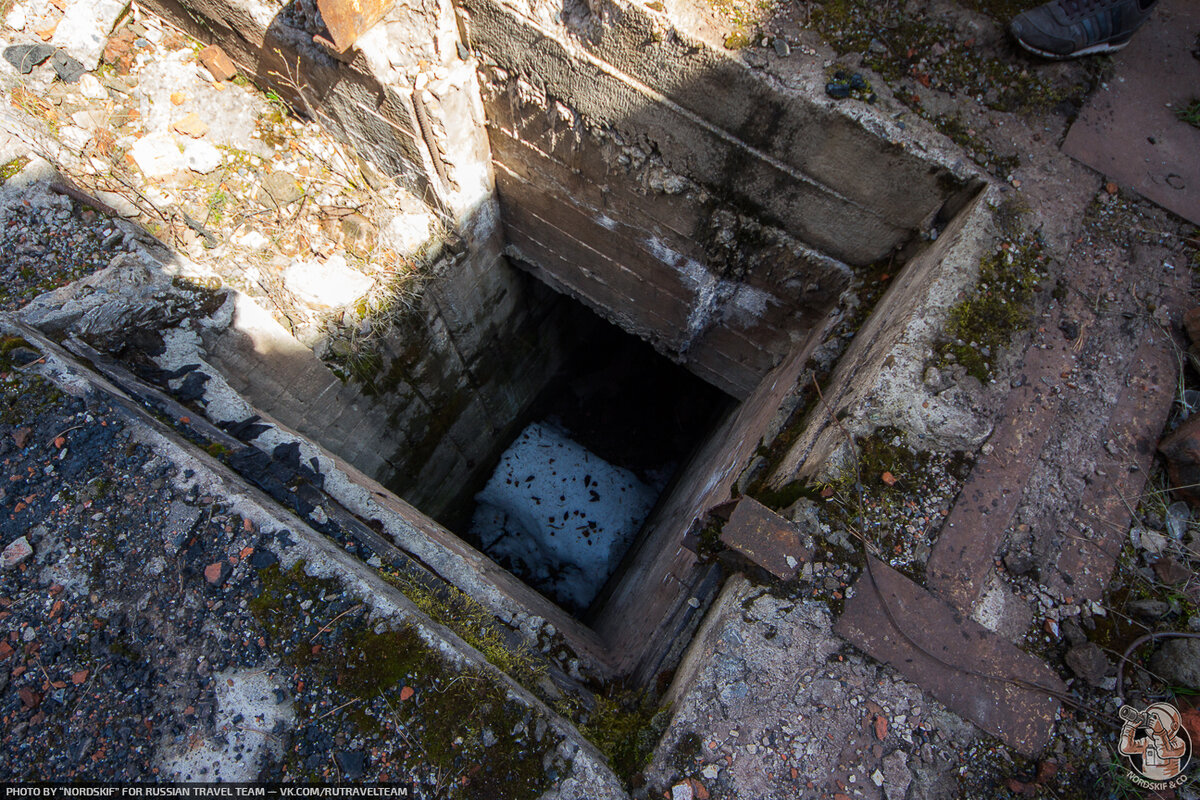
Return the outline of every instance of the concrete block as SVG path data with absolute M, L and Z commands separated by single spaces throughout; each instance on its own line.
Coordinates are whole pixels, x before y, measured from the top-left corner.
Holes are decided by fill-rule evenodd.
M 628 299 L 627 304 L 609 306 L 614 311 L 620 310 L 633 315 L 648 314 L 666 321 L 669 328 L 656 332 L 665 338 L 684 339 L 693 306 L 698 301 L 698 290 L 709 278 L 702 269 L 694 268 L 688 275 L 654 258 L 650 253 L 610 236 L 607 242 L 596 239 L 589 241 L 574 237 L 570 214 L 556 214 L 553 221 L 531 211 L 528 203 L 510 203 L 506 195 L 502 195 L 502 206 L 506 211 L 510 230 L 519 230 L 555 253 L 560 260 L 539 265 L 545 270 L 555 272 L 559 280 L 570 285 L 603 287 Z M 586 237 L 590 232 L 586 228 L 579 232 Z
M 623 170 L 614 170 L 604 157 L 612 145 L 598 139 L 589 139 L 594 148 L 583 150 L 578 170 L 572 170 L 551 158 L 527 141 L 514 138 L 506 131 L 494 127 L 490 129 L 493 157 L 499 166 L 528 182 L 569 198 L 578 205 L 626 224 L 642 224 L 648 231 L 665 238 L 673 235 L 687 242 L 700 231 L 708 216 L 694 197 L 653 192 L 644 188 Z M 702 250 L 688 252 L 679 245 L 686 256 L 699 257 Z
M 920 143 L 906 144 L 888 139 L 824 100 L 819 84 L 806 91 L 784 89 L 765 72 L 751 69 L 734 54 L 715 50 L 683 27 L 686 17 L 666 37 L 660 34 L 661 18 L 636 3 L 607 0 L 589 7 L 605 16 L 605 24 L 592 26 L 583 42 L 594 56 L 719 129 L 737 137 L 746 146 L 789 165 L 855 202 L 874 209 L 908 227 L 918 225 L 922 218 L 938 209 L 953 186 L 964 182 L 917 150 Z
M 629 140 L 649 139 L 667 168 L 719 192 L 727 192 L 768 219 L 775 220 L 799 239 L 852 264 L 869 264 L 887 253 L 908 236 L 917 201 L 900 208 L 880 208 L 868 198 L 853 199 L 797 167 L 748 145 L 733 133 L 706 121 L 703 116 L 668 103 L 650 87 L 623 78 L 618 70 L 597 60 L 580 59 L 560 43 L 557 33 L 535 25 L 488 0 L 467 0 L 465 5 L 472 15 L 472 34 L 476 46 L 490 53 L 514 77 L 518 75 L 546 88 L 550 98 L 561 99 L 582 115 L 587 124 L 626 133 Z M 711 106 L 713 96 L 725 97 L 728 87 L 718 92 L 709 91 L 705 102 Z
M 686 320 L 664 318 L 653 308 L 633 306 L 629 296 L 597 280 L 581 281 L 585 276 L 572 268 L 572 263 L 523 229 L 514 225 L 509 231 L 511 250 L 535 276 L 560 292 L 579 299 L 599 314 L 631 333 L 651 341 L 661 352 L 676 353 L 682 343 Z M 575 273 L 573 282 L 568 282 L 561 276 Z M 537 229 L 537 236 L 546 237 L 547 230 Z

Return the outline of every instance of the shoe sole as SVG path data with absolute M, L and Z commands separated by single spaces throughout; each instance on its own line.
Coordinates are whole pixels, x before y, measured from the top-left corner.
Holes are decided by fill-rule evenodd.
M 1118 43 L 1104 43 L 1092 46 L 1067 54 L 1049 52 L 1031 46 L 1017 38 L 1017 43 L 1025 50 L 1041 57 L 1052 60 L 1067 60 L 1085 56 L 1106 54 L 1116 52 L 1130 44 L 1128 39 Z

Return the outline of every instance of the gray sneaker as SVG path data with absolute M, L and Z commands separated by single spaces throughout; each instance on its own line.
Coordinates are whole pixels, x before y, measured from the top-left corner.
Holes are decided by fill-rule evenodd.
M 1138 28 L 1145 22 L 1157 0 L 1054 0 L 1038 7 L 1020 14 L 1010 24 L 1010 31 L 1019 44 L 1032 53 L 1051 59 L 1063 59 L 1081 56 L 1114 52 L 1124 47 Z

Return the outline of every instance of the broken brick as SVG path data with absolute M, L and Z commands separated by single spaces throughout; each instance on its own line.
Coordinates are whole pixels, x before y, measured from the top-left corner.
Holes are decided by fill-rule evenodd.
M 194 138 L 201 138 L 208 130 L 208 125 L 202 120 L 197 112 L 192 112 L 172 124 L 172 130 L 176 133 Z
M 21 687 L 18 691 L 18 695 L 23 705 L 24 709 L 32 709 L 41 703 L 41 696 L 37 693 L 27 687 Z
M 5 547 L 0 556 L 0 566 L 6 569 L 14 567 L 28 559 L 33 553 L 32 547 L 24 535 Z M 24 508 L 25 503 L 18 503 L 13 511 L 18 511 Z
M 1173 585 L 1181 583 L 1189 578 L 1192 574 L 1191 570 L 1185 567 L 1175 560 L 1169 557 L 1162 558 L 1153 565 L 1154 572 L 1162 582 L 1169 585 Z
M 1194 344 L 1200 343 L 1200 306 L 1194 306 L 1185 312 L 1182 319 L 1184 329 L 1190 341 Z
M 1166 460 L 1172 491 L 1187 502 L 1194 508 L 1200 507 L 1200 491 L 1197 487 L 1200 483 L 1200 415 L 1194 415 L 1182 423 L 1178 428 L 1160 442 L 1158 448 Z
M 216 81 L 229 81 L 238 74 L 237 66 L 218 45 L 209 45 L 200 51 L 199 56 L 200 61 Z
M 1188 732 L 1192 742 L 1200 741 L 1200 711 L 1193 709 L 1181 709 L 1180 713 L 1183 725 Z
M 221 586 L 233 570 L 226 561 L 219 561 L 211 564 L 206 567 L 204 571 L 204 575 L 207 582 L 214 586 Z

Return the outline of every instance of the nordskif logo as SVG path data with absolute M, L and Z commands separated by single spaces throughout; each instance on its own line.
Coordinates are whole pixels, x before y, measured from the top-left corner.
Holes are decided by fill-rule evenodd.
M 1127 757 L 1133 769 L 1126 776 L 1134 783 L 1145 788 L 1156 789 L 1178 788 L 1188 780 L 1183 772 L 1189 762 L 1192 748 L 1189 736 L 1178 710 L 1169 703 L 1157 702 L 1140 711 L 1128 705 L 1120 707 L 1119 715 L 1124 721 L 1117 750 Z

